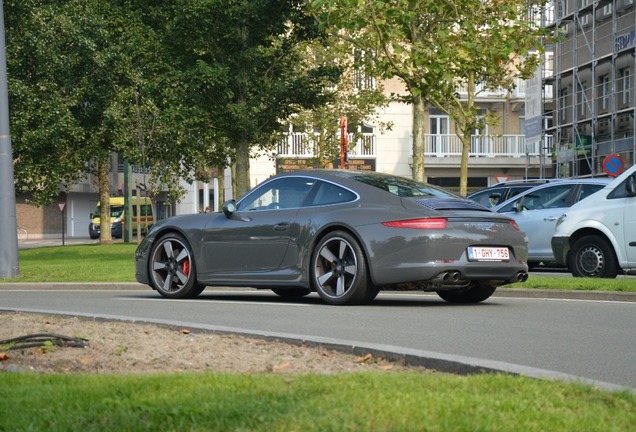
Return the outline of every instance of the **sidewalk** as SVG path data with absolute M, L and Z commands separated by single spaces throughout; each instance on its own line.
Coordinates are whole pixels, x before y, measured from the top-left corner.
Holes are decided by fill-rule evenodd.
M 93 240 L 87 237 L 71 237 L 63 239 L 59 238 L 33 239 L 18 242 L 18 249 L 27 249 L 40 247 L 53 246 L 71 245 L 84 244 L 99 244 L 99 239 Z

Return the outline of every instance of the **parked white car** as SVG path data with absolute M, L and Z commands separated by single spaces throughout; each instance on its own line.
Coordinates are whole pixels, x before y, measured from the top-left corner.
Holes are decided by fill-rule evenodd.
M 557 262 L 568 267 L 573 276 L 584 277 L 615 278 L 619 272 L 636 274 L 636 166 L 635 164 L 600 191 L 570 207 L 559 219 L 551 241 L 552 250 Z
M 493 210 L 515 219 L 521 230 L 528 235 L 528 266 L 532 268 L 537 266 L 541 263 L 552 265 L 555 261 L 551 246 L 551 240 L 558 219 L 572 205 L 603 189 L 603 188 L 613 180 L 604 176 L 599 178 L 585 178 L 565 179 L 540 185 L 519 194 L 499 205 L 494 207 Z

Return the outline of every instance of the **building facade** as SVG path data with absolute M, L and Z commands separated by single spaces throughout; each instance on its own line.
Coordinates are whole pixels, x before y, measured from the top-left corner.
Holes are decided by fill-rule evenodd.
M 547 46 L 543 75 L 544 89 L 551 94 L 545 96 L 544 117 L 548 126 L 544 133 L 555 142 L 555 177 L 599 175 L 607 170 L 606 161 L 608 156 L 615 155 L 627 166 L 635 164 L 636 140 L 636 95 L 634 74 L 636 70 L 636 13 L 633 0 L 557 0 L 549 4 L 542 17 L 543 24 L 560 36 L 555 43 Z

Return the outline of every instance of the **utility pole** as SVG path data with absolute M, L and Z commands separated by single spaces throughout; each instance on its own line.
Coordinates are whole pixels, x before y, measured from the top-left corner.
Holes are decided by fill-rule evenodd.
M 0 278 L 10 278 L 19 276 L 16 209 L 12 150 L 9 127 L 9 112 L 6 55 L 5 34 L 3 4 L 3 0 L 0 0 L 0 222 Z

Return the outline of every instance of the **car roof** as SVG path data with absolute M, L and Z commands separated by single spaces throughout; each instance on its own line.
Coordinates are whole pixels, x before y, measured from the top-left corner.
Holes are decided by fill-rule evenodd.
M 566 179 L 561 179 L 558 183 L 559 185 L 566 184 L 599 184 L 606 185 L 610 183 L 615 179 L 607 177 L 595 177 L 593 178 L 578 178 L 574 179 L 570 178 Z M 551 182 L 536 186 L 520 193 L 493 207 L 492 208 L 493 211 L 497 211 L 505 206 L 511 202 L 521 198 L 538 190 L 541 190 L 548 187 L 553 186 L 555 182 Z

